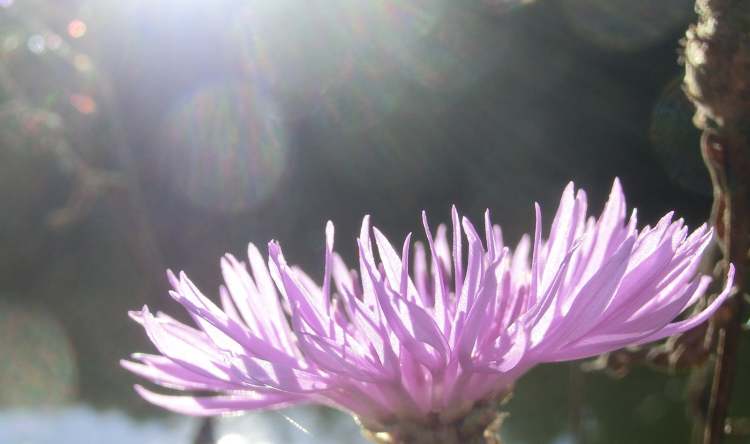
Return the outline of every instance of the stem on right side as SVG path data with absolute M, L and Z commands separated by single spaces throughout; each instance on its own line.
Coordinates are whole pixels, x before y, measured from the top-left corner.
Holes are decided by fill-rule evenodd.
M 734 378 L 744 310 L 743 296 L 747 291 L 747 271 L 750 225 L 750 2 L 743 0 L 696 0 L 696 9 L 700 20 L 688 30 L 685 44 L 684 59 L 685 65 L 684 90 L 696 107 L 694 124 L 703 131 L 701 146 L 704 159 L 712 178 L 714 199 L 712 218 L 718 241 L 723 253 L 722 272 L 732 262 L 736 268 L 736 293 L 711 320 L 717 336 L 716 357 L 710 396 L 702 435 L 704 444 L 719 444 L 723 438 Z

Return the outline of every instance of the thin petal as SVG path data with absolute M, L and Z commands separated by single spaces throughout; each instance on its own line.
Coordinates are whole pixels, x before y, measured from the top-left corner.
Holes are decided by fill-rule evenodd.
M 194 416 L 209 416 L 232 413 L 239 411 L 244 411 L 275 408 L 282 408 L 302 403 L 305 399 L 298 396 L 286 394 L 262 394 L 249 392 L 240 395 L 205 397 L 181 396 L 162 395 L 151 391 L 139 385 L 134 385 L 136 392 L 147 401 L 153 404 L 177 413 Z

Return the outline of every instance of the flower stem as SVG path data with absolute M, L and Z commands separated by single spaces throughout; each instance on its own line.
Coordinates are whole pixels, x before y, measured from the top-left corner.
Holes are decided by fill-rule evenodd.
M 684 57 L 685 65 L 684 90 L 696 107 L 694 122 L 703 132 L 701 147 L 704 159 L 712 178 L 714 198 L 712 217 L 718 240 L 724 256 L 722 269 L 732 262 L 735 266 L 737 292 L 715 316 L 712 322 L 718 334 L 715 365 L 709 403 L 703 433 L 703 444 L 717 444 L 722 441 L 734 378 L 744 310 L 742 297 L 747 291 L 747 271 L 750 225 L 750 81 L 750 2 L 739 0 L 696 0 L 696 9 L 700 20 L 687 31 Z
M 464 416 L 448 422 L 440 421 L 437 417 L 430 423 L 415 422 L 398 420 L 387 423 L 370 424 L 355 418 L 362 428 L 363 435 L 372 442 L 378 444 L 501 444 L 499 433 L 503 421 L 507 414 L 500 411 L 500 403 L 496 401 L 479 402 Z

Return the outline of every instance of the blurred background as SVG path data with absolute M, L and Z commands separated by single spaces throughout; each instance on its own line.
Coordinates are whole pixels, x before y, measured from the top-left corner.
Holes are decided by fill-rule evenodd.
M 694 16 L 692 0 L 540 0 L 534 3 L 500 0 L 133 0 L 0 0 L 0 443 L 193 443 L 201 421 L 168 415 L 140 401 L 131 388 L 136 379 L 120 368 L 117 361 L 135 351 L 152 351 L 141 328 L 127 318 L 127 311 L 146 305 L 178 313 L 166 292 L 165 268 L 184 270 L 209 294 L 216 295 L 220 278 L 218 259 L 225 251 L 242 255 L 249 240 L 263 246 L 271 238 L 282 242 L 287 258 L 322 276 L 324 222 L 335 221 L 338 251 L 353 259 L 355 236 L 364 213 L 394 239 L 420 229 L 419 210 L 427 210 L 433 223 L 447 220 L 451 203 L 476 220 L 487 207 L 513 242 L 532 227 L 532 202 L 540 201 L 548 223 L 564 185 L 571 179 L 588 191 L 594 208 L 599 211 L 614 177 L 619 176 L 642 224 L 651 223 L 673 208 L 694 227 L 709 218 L 710 183 L 699 156 L 698 133 L 691 124 L 692 109 L 680 89 L 677 43 Z M 687 375 L 667 376 L 641 367 L 618 382 L 602 374 L 577 372 L 578 363 L 537 368 L 519 383 L 503 433 L 507 443 L 687 443 L 691 420 L 686 399 Z M 327 410 L 308 408 L 219 420 L 215 428 L 218 444 L 355 442 L 359 433 L 347 417 Z M 748 413 L 750 405 L 740 399 L 734 410 Z

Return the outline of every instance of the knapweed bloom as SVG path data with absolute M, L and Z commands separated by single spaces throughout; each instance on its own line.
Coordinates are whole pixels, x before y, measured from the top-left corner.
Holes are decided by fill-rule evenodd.
M 651 342 L 692 328 L 709 318 L 729 294 L 734 272 L 730 269 L 726 287 L 705 310 L 677 321 L 705 292 L 711 279 L 696 275 L 700 257 L 713 235 L 705 225 L 692 232 L 669 213 L 654 226 L 637 230 L 635 210 L 627 219 L 625 199 L 617 180 L 600 218 L 588 217 L 586 195 L 571 184 L 565 189 L 548 237 L 543 239 L 541 211 L 537 204 L 533 239 L 526 237 L 512 250 L 506 246 L 500 229 L 485 215 L 483 233 L 453 209 L 451 234 L 444 225 L 433 234 L 423 213 L 426 242 L 412 245 L 411 235 L 397 248 L 365 218 L 358 237 L 358 270 L 351 270 L 333 250 L 334 226 L 327 224 L 324 274 L 320 284 L 296 267 L 288 265 L 277 242 L 269 243 L 267 262 L 254 244 L 249 246 L 247 265 L 228 254 L 220 261 L 225 284 L 219 291 L 221 306 L 205 296 L 184 274 L 170 275 L 172 297 L 185 308 L 196 324 L 190 327 L 162 313 L 152 314 L 147 307 L 131 316 L 142 325 L 160 354 L 137 354 L 122 366 L 165 388 L 203 394 L 161 395 L 137 385 L 136 389 L 148 402 L 189 415 L 212 415 L 309 403 L 325 404 L 352 413 L 373 431 L 400 422 L 439 428 L 462 420 L 476 407 L 503 397 L 517 378 L 537 364 L 586 358 L 627 346 Z

